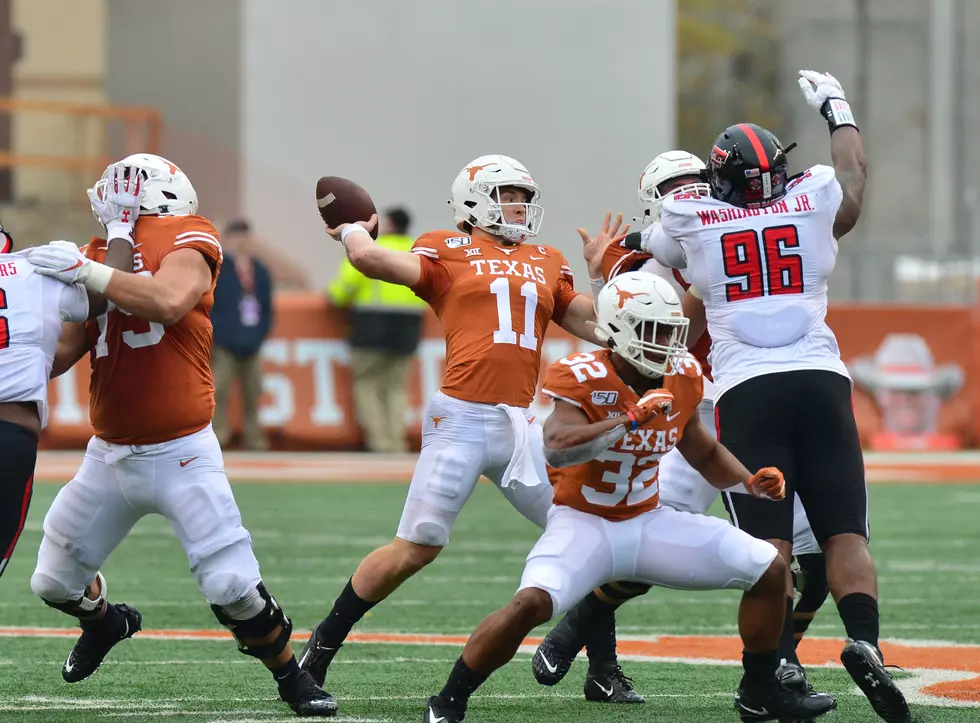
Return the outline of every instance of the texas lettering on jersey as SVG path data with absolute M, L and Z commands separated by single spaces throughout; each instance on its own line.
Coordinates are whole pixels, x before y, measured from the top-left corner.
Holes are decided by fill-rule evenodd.
M 421 260 L 421 277 L 412 290 L 430 305 L 440 321 L 446 338 L 446 368 L 442 389 L 447 395 L 467 401 L 528 407 L 533 399 L 540 367 L 541 343 L 550 321 L 560 323 L 569 305 L 576 295 L 571 271 L 563 255 L 552 247 L 526 244 L 504 247 L 485 234 L 461 236 L 459 230 L 426 233 L 415 242 L 412 250 Z
M 96 436 L 114 444 L 153 444 L 172 440 L 203 429 L 210 422 L 214 408 L 214 387 L 209 358 L 214 333 L 209 318 L 215 284 L 222 257 L 217 231 L 207 219 L 199 216 L 146 216 L 138 219 L 135 228 L 134 273 L 152 276 L 158 271 L 165 257 L 173 252 L 188 249 L 201 253 L 213 270 L 211 286 L 192 310 L 176 323 L 168 326 L 159 323 L 143 321 L 112 305 L 107 313 L 88 323 L 87 328 L 93 347 L 91 354 L 90 413 Z M 105 239 L 96 238 L 86 247 L 86 256 L 101 262 L 105 260 L 107 248 Z
M 661 457 L 681 440 L 684 428 L 696 411 L 703 395 L 703 377 L 700 364 L 689 354 L 674 373 L 663 378 L 663 386 L 674 395 L 671 414 L 659 415 L 634 432 L 628 432 L 623 438 L 592 461 L 566 468 L 548 468 L 549 478 L 554 488 L 554 503 L 567 506 L 612 520 L 628 519 L 657 507 L 659 500 L 659 464 Z M 542 391 L 546 396 L 572 404 L 582 409 L 589 421 L 594 423 L 609 418 L 611 413 L 625 414 L 629 407 L 638 403 L 639 395 L 620 378 L 612 363 L 612 351 L 604 349 L 593 353 L 582 353 L 561 359 L 547 368 Z M 605 403 L 613 399 L 616 403 L 612 408 Z

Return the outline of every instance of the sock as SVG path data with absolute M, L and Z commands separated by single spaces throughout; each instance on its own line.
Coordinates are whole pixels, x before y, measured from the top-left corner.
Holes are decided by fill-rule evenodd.
M 824 603 L 829 594 L 829 588 L 827 584 L 825 560 L 822 554 L 799 555 L 797 559 L 800 566 L 802 583 L 800 588 L 801 596 L 795 608 L 793 615 L 794 636 L 797 647 L 813 621 L 816 613 Z
M 280 685 L 284 684 L 288 679 L 290 682 L 302 673 L 301 669 L 295 657 L 291 657 L 284 665 L 272 671 L 273 677 Z
M 584 639 L 589 661 L 589 669 L 593 672 L 617 665 L 615 618 L 615 609 L 624 602 L 648 592 L 651 588 L 649 584 L 632 582 L 614 582 L 602 585 L 587 596 L 580 604 L 583 609 L 583 615 L 577 621 L 581 639 Z
M 869 595 L 862 593 L 851 593 L 841 598 L 837 603 L 838 611 L 845 628 L 848 637 L 854 640 L 861 640 L 869 643 L 877 648 L 879 635 L 879 615 L 877 601 Z
M 104 611 L 101 615 L 87 619 L 79 619 L 79 624 L 82 629 L 103 632 L 108 635 L 121 637 L 126 633 L 127 622 L 125 616 L 113 605 L 106 601 L 104 604 Z
M 349 634 L 353 626 L 379 601 L 369 602 L 360 598 L 353 589 L 351 578 L 337 599 L 330 613 L 318 626 L 318 633 L 326 647 L 337 648 L 341 645 Z
M 460 705 L 465 708 L 469 698 L 474 691 L 487 680 L 489 674 L 478 673 L 469 668 L 460 656 L 457 660 L 451 673 L 444 687 L 440 693 L 441 697 L 447 700 Z
M 745 673 L 743 680 L 747 688 L 757 690 L 770 687 L 775 679 L 775 673 L 779 664 L 779 654 L 777 650 L 767 652 L 755 653 L 743 651 L 742 662 Z
M 780 658 L 785 660 L 789 663 L 799 665 L 800 663 L 796 653 L 796 644 L 794 632 L 794 601 L 793 597 L 786 597 L 786 614 L 784 620 L 784 625 L 779 639 L 778 650 Z

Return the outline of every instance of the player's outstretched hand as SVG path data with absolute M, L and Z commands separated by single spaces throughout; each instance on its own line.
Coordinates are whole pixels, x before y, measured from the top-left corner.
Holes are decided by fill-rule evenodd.
M 94 216 L 106 227 L 108 240 L 122 238 L 134 244 L 133 231 L 140 212 L 144 191 L 142 179 L 143 173 L 139 167 L 119 163 L 111 165 L 99 182 L 87 191 Z
M 30 249 L 27 255 L 28 261 L 36 267 L 37 273 L 54 278 L 68 285 L 83 282 L 88 272 L 88 262 L 77 245 L 68 241 L 59 240 Z
M 583 243 L 583 255 L 589 267 L 590 276 L 596 273 L 601 265 L 601 260 L 606 248 L 612 243 L 621 241 L 627 234 L 629 230 L 629 225 L 622 226 L 623 218 L 622 213 L 618 213 L 614 222 L 612 222 L 612 213 L 607 211 L 600 231 L 594 238 L 583 228 L 578 228 L 577 231 Z
M 344 232 L 348 229 L 357 226 L 369 233 L 378 225 L 378 217 L 375 213 L 369 221 L 360 221 L 353 224 L 349 223 L 341 224 L 334 228 L 325 225 L 325 232 L 337 241 L 343 242 L 345 236 Z
M 827 73 L 805 70 L 800 70 L 798 83 L 808 104 L 819 112 L 824 104 L 828 99 L 845 99 L 845 94 L 839 81 L 833 76 Z
M 754 497 L 776 501 L 784 499 L 785 495 L 785 481 L 782 472 L 774 467 L 765 467 L 756 472 L 750 479 L 745 482 L 745 487 Z

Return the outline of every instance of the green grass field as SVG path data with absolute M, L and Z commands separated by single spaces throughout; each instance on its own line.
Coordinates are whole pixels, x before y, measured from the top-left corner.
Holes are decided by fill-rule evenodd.
M 14 634 L 13 627 L 66 628 L 68 620 L 33 597 L 29 587 L 42 517 L 58 486 L 41 483 L 36 490 L 27 530 L 0 586 L 0 722 L 169 720 L 197 722 L 286 720 L 292 717 L 260 663 L 238 654 L 232 641 L 137 637 L 119 646 L 93 678 L 70 687 L 61 680 L 60 667 L 74 638 Z M 980 616 L 976 615 L 980 565 L 973 553 L 980 537 L 976 521 L 980 488 L 966 485 L 876 485 L 871 488 L 873 544 L 880 575 L 883 638 L 892 641 L 919 641 L 912 653 L 945 653 L 947 661 L 926 672 L 893 655 L 887 662 L 915 669 L 903 682 L 922 721 L 980 721 Z M 404 485 L 237 484 L 234 488 L 268 585 L 295 623 L 297 634 L 305 633 L 324 615 L 362 557 L 393 534 L 406 490 Z M 536 529 L 513 512 L 490 485 L 481 485 L 460 518 L 448 551 L 355 628 L 360 633 L 417 633 L 466 636 L 486 614 L 505 604 L 517 587 L 526 553 L 536 539 Z M 685 722 L 736 721 L 730 698 L 740 675 L 736 665 L 628 660 L 623 664 L 648 702 L 645 706 L 609 707 L 582 700 L 583 660 L 557 688 L 539 688 L 530 673 L 529 652 L 523 652 L 473 697 L 467 721 L 574 723 L 599 720 Z M 342 707 L 338 721 L 420 721 L 426 697 L 440 689 L 461 647 L 436 640 L 426 645 L 350 643 L 338 657 L 326 681 Z M 221 630 L 190 577 L 182 552 L 163 518 L 145 518 L 105 567 L 112 600 L 129 602 L 142 610 L 145 630 Z M 656 590 L 620 611 L 620 638 L 734 635 L 738 594 L 731 591 L 701 594 Z M 871 723 L 878 720 L 839 665 L 811 668 L 812 684 L 839 696 L 839 710 L 820 720 L 853 723 Z M 917 690 L 927 684 L 961 679 L 959 699 L 940 706 Z M 810 629 L 815 636 L 844 637 L 834 608 L 827 606 Z M 954 666 L 973 673 L 951 673 Z

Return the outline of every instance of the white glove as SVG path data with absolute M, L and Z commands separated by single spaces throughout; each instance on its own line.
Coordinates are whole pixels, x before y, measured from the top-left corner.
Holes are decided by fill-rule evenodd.
M 94 215 L 107 229 L 107 240 L 122 238 L 134 244 L 133 229 L 138 218 L 143 194 L 142 172 L 139 167 L 117 163 L 109 167 L 95 187 L 88 189 L 88 195 Z
M 828 122 L 831 132 L 842 126 L 850 126 L 857 127 L 849 105 L 845 98 L 845 94 L 839 81 L 830 74 L 804 70 L 800 70 L 798 83 L 808 104 L 819 111 Z
M 75 243 L 60 240 L 30 249 L 27 255 L 28 261 L 36 267 L 36 272 L 55 279 L 67 285 L 82 284 L 89 290 L 99 293 L 103 292 L 114 270 L 109 267 L 86 258 Z

